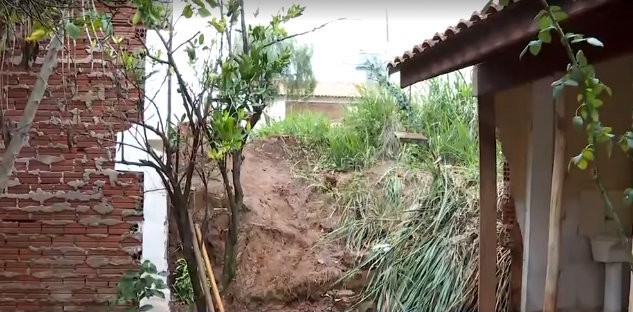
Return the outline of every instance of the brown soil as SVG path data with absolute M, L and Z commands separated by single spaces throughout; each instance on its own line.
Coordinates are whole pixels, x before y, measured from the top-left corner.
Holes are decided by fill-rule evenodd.
M 328 291 L 350 266 L 351 262 L 341 246 L 333 243 L 319 244 L 324 236 L 332 230 L 336 222 L 335 209 L 330 197 L 305 182 L 297 180 L 292 171 L 295 157 L 290 157 L 294 140 L 273 138 L 249 143 L 245 150 L 241 176 L 245 197 L 244 202 L 248 210 L 244 212 L 241 218 L 237 273 L 233 283 L 223 296 L 228 306 L 227 311 L 244 312 L 267 311 L 289 312 L 293 311 L 310 312 L 342 311 L 349 305 L 353 292 L 345 291 L 335 295 Z M 220 209 L 216 209 L 217 213 L 204 231 L 217 279 L 221 276 L 224 246 L 227 226 L 227 214 Z M 204 192 L 197 192 L 195 200 L 195 218 L 201 224 L 205 202 L 209 208 L 225 208 L 223 185 L 218 175 L 209 185 L 208 197 L 205 201 Z M 356 285 L 349 284 L 344 286 L 358 291 L 362 284 L 360 279 Z M 325 184 L 333 182 L 334 177 L 328 175 L 323 178 Z M 170 262 L 177 260 L 172 252 Z

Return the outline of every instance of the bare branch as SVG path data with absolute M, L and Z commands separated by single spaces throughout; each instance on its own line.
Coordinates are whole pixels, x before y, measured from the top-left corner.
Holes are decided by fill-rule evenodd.
M 5 192 L 8 184 L 8 180 L 14 167 L 16 158 L 28 138 L 31 126 L 47 87 L 49 78 L 53 72 L 58 62 L 57 55 L 62 48 L 62 38 L 55 34 L 51 39 L 48 52 L 45 57 L 37 79 L 27 101 L 22 118 L 18 125 L 18 130 L 16 135 L 14 135 L 9 145 L 6 149 L 0 167 L 0 194 Z
M 198 31 L 191 37 L 183 42 L 174 49 L 173 48 L 172 52 L 176 52 L 177 51 L 181 48 L 186 44 L 190 42 L 202 32 Z
M 269 43 L 262 46 L 262 48 L 265 48 L 270 46 L 290 39 L 308 34 L 314 32 L 323 28 L 329 24 L 333 23 L 338 21 L 347 20 L 347 18 L 337 18 L 339 19 L 329 21 L 318 26 L 310 30 L 290 35 L 273 41 Z

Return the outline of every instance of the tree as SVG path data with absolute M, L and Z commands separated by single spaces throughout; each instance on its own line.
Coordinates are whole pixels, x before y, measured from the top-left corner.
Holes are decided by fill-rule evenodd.
M 285 68 L 281 75 L 281 79 L 286 91 L 286 93 L 289 97 L 298 98 L 309 96 L 314 92 L 317 82 L 312 69 L 312 59 L 313 51 L 311 46 L 303 44 L 299 44 L 296 40 L 289 40 L 278 45 L 278 48 L 283 49 L 289 49 L 292 55 L 289 66 Z
M 289 39 L 270 45 L 271 52 L 276 53 L 286 50 L 290 51 L 290 63 L 281 73 L 279 80 L 285 90 L 285 95 L 294 98 L 300 98 L 309 96 L 314 92 L 317 82 L 312 69 L 312 61 L 313 51 L 311 46 L 306 44 L 301 44 L 293 39 Z M 243 43 L 239 40 L 234 40 L 235 51 L 241 51 Z
M 412 120 L 411 100 L 404 91 L 391 81 L 389 79 L 388 73 L 382 61 L 376 58 L 372 58 L 357 67 L 358 70 L 362 70 L 366 72 L 367 79 L 376 83 L 380 86 L 385 88 L 396 101 L 400 110 L 404 112 L 410 124 Z
M 226 243 L 222 281 L 225 288 L 234 277 L 240 213 L 243 209 L 244 191 L 241 184 L 242 151 L 251 129 L 259 120 L 263 111 L 276 92 L 275 82 L 290 63 L 291 49 L 272 49 L 289 36 L 282 26 L 287 22 L 302 15 L 304 8 L 294 5 L 278 15 L 272 16 L 271 21 L 263 25 L 246 25 L 243 1 L 232 0 L 228 1 L 202 0 L 185 1 L 184 10 L 176 13 L 186 18 L 198 17 L 206 20 L 208 26 L 178 46 L 171 46 L 175 26 L 168 17 L 169 10 L 159 3 L 149 0 L 134 0 L 137 10 L 132 19 L 133 24 L 140 24 L 157 35 L 162 44 L 162 51 L 153 51 L 146 46 L 140 51 L 127 51 L 113 38 L 115 48 L 111 53 L 125 81 L 141 91 L 144 83 L 152 73 L 145 73 L 140 65 L 146 57 L 159 66 L 167 68 L 168 76 L 174 79 L 180 96 L 177 104 L 185 112 L 180 116 L 158 116 L 157 124 L 117 116 L 136 127 L 138 144 L 120 143 L 123 148 L 139 149 L 147 153 L 150 159 L 138 161 L 121 160 L 123 164 L 150 167 L 158 172 L 166 189 L 171 207 L 170 212 L 177 225 L 194 292 L 194 299 L 199 312 L 213 307 L 205 299 L 205 291 L 208 287 L 202 287 L 203 271 L 188 209 L 191 203 L 192 178 L 201 165 L 215 164 L 220 172 L 228 201 L 230 219 Z M 150 147 L 150 136 L 158 137 L 162 144 L 162 154 Z M 142 109 L 152 108 L 159 110 L 153 98 L 146 93 Z M 239 31 L 242 48 L 236 49 L 232 43 L 233 33 Z M 184 50 L 188 59 L 185 66 L 177 60 L 177 53 Z M 192 82 L 184 73 L 186 69 L 195 72 L 197 80 Z M 171 111 L 171 102 L 166 109 Z M 167 30 L 169 37 L 162 31 Z

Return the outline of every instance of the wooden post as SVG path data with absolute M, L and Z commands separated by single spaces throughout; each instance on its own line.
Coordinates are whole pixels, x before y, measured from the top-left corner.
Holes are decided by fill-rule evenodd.
M 203 238 L 202 233 L 200 226 L 197 223 L 195 226 L 198 242 L 200 244 L 203 258 L 208 273 L 208 277 L 211 284 L 211 289 L 213 293 L 213 296 L 218 308 L 218 312 L 224 312 L 223 304 L 215 278 L 213 271 L 211 262 L 207 252 L 206 245 Z
M 192 235 L 194 243 L 193 247 L 196 259 L 198 270 L 199 268 L 200 273 L 204 273 L 204 263 L 196 235 L 194 223 L 190 213 L 187 210 L 187 214 L 189 221 L 191 231 L 190 235 Z M 206 281 L 206 278 L 201 278 L 201 281 L 204 293 L 206 303 L 208 311 L 215 312 L 215 310 L 209 288 L 210 288 Z M 206 277 L 205 273 L 200 275 L 203 277 Z
M 565 105 L 564 100 L 562 98 L 555 100 L 554 111 L 555 123 L 554 146 L 554 153 L 552 171 L 552 179 L 550 199 L 549 231 L 548 244 L 544 302 L 543 312 L 557 312 L 558 283 L 560 272 L 560 235 L 563 216 L 562 205 L 562 196 L 565 177 L 565 148 L 566 144 L 565 139 Z
M 496 209 L 497 195 L 496 137 L 495 124 L 495 111 L 493 95 L 478 95 L 479 137 L 480 159 L 480 199 L 479 260 L 478 311 L 496 311 L 496 287 L 497 281 L 496 274 L 497 238 L 496 234 L 497 213 Z

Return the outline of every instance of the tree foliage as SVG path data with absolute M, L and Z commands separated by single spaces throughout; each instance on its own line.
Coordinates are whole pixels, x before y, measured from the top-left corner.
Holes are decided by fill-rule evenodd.
M 201 287 L 204 271 L 193 235 L 192 221 L 187 208 L 193 203 L 191 193 L 194 175 L 201 171 L 201 167 L 214 166 L 219 169 L 225 188 L 230 222 L 226 242 L 222 283 L 226 289 L 235 274 L 236 250 L 239 227 L 239 217 L 244 208 L 243 204 L 244 192 L 241 185 L 242 150 L 254 125 L 259 121 L 263 111 L 277 91 L 276 82 L 290 63 L 292 52 L 290 48 L 273 48 L 288 37 L 284 24 L 302 14 L 305 8 L 294 5 L 277 15 L 272 16 L 268 23 L 260 25 L 247 25 L 242 1 L 186 0 L 182 12 L 175 12 L 174 19 L 196 17 L 206 21 L 206 27 L 178 46 L 171 46 L 175 28 L 168 17 L 169 9 L 152 0 L 134 0 L 137 10 L 132 19 L 133 24 L 141 24 L 157 35 L 162 44 L 161 51 L 154 51 L 146 46 L 140 51 L 128 51 L 115 40 L 113 53 L 126 80 L 141 90 L 152 73 L 144 73 L 138 66 L 146 57 L 156 65 L 166 68 L 169 76 L 174 79 L 180 99 L 169 104 L 167 110 L 172 112 L 171 105 L 181 107 L 185 113 L 179 115 L 158 116 L 158 126 L 143 121 L 127 120 L 137 127 L 140 137 L 139 145 L 126 147 L 142 149 L 150 155 L 150 161 L 121 161 L 126 164 L 152 167 L 158 172 L 166 188 L 171 206 L 171 214 L 178 228 L 198 310 L 206 311 L 210 304 L 205 299 L 208 286 Z M 160 138 L 163 147 L 161 154 L 150 148 L 148 133 Z M 153 97 L 145 94 L 145 109 L 161 110 Z M 187 57 L 186 65 L 177 60 L 181 51 Z M 240 48 L 235 48 L 234 33 L 239 33 Z M 197 79 L 192 82 L 185 72 L 194 72 Z M 170 35 L 164 35 L 165 28 Z
M 286 94 L 291 97 L 302 97 L 309 96 L 314 92 L 317 82 L 312 69 L 312 62 L 313 50 L 311 46 L 306 44 L 300 44 L 295 40 L 287 40 L 289 41 L 280 43 L 278 48 L 283 49 L 289 49 L 292 55 L 290 61 L 289 66 L 285 68 L 281 75 L 283 84 L 284 84 L 286 90 Z

